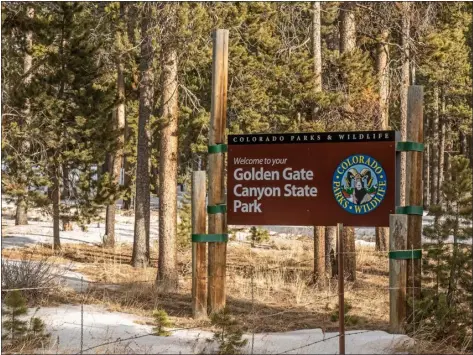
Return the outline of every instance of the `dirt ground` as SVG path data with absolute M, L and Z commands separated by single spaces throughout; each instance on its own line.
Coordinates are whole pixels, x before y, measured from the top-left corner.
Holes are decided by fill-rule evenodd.
M 319 328 L 329 331 L 338 329 L 338 285 L 336 279 L 326 280 L 326 285 L 314 284 L 312 280 L 313 250 L 312 241 L 308 238 L 280 239 L 273 237 L 273 242 L 268 246 L 253 247 L 247 242 L 229 242 L 227 266 L 227 304 L 229 311 L 239 319 L 246 331 L 263 332 L 278 332 L 302 329 Z M 157 248 L 153 245 L 150 266 L 145 269 L 135 269 L 130 265 L 132 250 L 130 245 L 122 244 L 113 249 L 106 249 L 98 245 L 74 244 L 63 244 L 61 252 L 55 255 L 49 244 L 2 250 L 2 258 L 23 259 L 26 252 L 34 259 L 50 258 L 53 262 L 66 263 L 73 262 L 77 271 L 85 275 L 90 282 L 86 296 L 63 291 L 54 292 L 44 299 L 43 306 L 60 303 L 80 303 L 83 296 L 86 304 L 104 304 L 110 311 L 119 311 L 148 316 L 157 308 L 164 308 L 176 326 L 200 326 L 205 328 L 208 324 L 204 321 L 195 322 L 191 317 L 191 249 L 181 250 L 178 255 L 179 287 L 176 293 L 168 294 L 161 293 L 155 282 L 157 271 Z M 349 309 L 346 315 L 346 328 L 387 330 L 389 323 L 388 260 L 386 255 L 375 252 L 372 247 L 357 247 L 357 281 L 345 283 L 345 299 Z

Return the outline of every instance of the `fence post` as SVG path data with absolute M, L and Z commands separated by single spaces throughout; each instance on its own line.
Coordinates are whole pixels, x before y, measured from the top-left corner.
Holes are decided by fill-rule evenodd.
M 207 243 L 198 242 L 200 243 L 192 242 L 192 311 L 194 319 L 203 318 L 207 318 Z M 192 178 L 192 234 L 206 234 L 206 171 L 194 171 Z
M 404 326 L 406 319 L 406 270 L 407 260 L 390 258 L 389 261 L 389 284 L 390 306 L 390 329 L 391 333 L 399 334 L 404 332 Z M 390 217 L 390 226 L 389 251 L 407 250 L 407 223 L 408 219 L 407 215 L 393 214 Z
M 408 151 L 406 154 L 406 206 L 412 206 L 422 208 L 423 204 L 422 200 L 423 196 L 423 180 L 422 176 L 423 172 L 423 151 Z M 413 85 L 408 87 L 407 133 L 407 140 L 412 142 L 423 143 L 423 100 L 424 102 L 423 86 Z M 422 214 L 408 214 L 407 243 L 407 248 L 421 249 L 422 243 Z M 420 296 L 421 278 L 421 259 L 415 259 L 407 264 L 407 284 L 414 287 L 413 292 L 414 300 L 418 300 Z
M 338 280 L 339 302 L 339 354 L 345 355 L 345 329 L 344 314 L 345 312 L 344 297 L 344 247 L 343 224 L 338 223 L 337 226 L 337 242 L 338 256 L 337 254 L 338 262 Z
M 219 29 L 213 33 L 213 55 L 212 78 L 211 113 L 209 136 L 209 185 L 208 206 L 214 206 L 226 203 L 224 191 L 224 174 L 225 164 L 224 159 L 225 147 L 226 112 L 228 72 L 228 46 L 229 30 Z M 225 286 L 226 270 L 226 260 L 227 244 L 223 242 L 209 242 L 208 265 L 208 307 L 210 312 L 217 312 L 225 308 L 226 298 Z M 209 234 L 225 234 L 227 230 L 225 213 L 218 213 L 208 215 L 209 227 Z
M 84 303 L 83 284 L 83 277 L 81 277 L 80 291 L 81 295 L 81 326 L 80 345 L 80 354 L 82 355 L 83 353 L 83 349 L 84 331 L 83 333 L 84 325 Z

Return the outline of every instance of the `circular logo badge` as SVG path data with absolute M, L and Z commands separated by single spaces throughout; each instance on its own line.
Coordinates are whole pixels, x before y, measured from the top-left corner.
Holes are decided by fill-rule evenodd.
M 357 154 L 348 157 L 341 162 L 336 169 L 333 176 L 332 187 L 334 196 L 338 203 L 344 210 L 353 214 L 365 214 L 370 212 L 377 208 L 381 203 L 386 195 L 387 185 L 386 175 L 384 170 L 380 163 L 370 156 L 361 154 Z

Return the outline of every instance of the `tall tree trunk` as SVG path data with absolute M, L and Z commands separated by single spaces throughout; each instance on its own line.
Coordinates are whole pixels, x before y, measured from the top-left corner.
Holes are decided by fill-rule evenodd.
M 66 200 L 70 199 L 71 195 L 69 177 L 69 170 L 68 165 L 64 163 L 61 167 L 62 171 L 62 188 L 60 191 L 60 196 L 63 201 Z M 72 231 L 73 229 L 72 221 L 71 220 L 68 216 L 65 215 L 61 217 L 62 227 L 62 231 Z
M 71 197 L 70 185 L 69 176 L 69 169 L 67 165 L 63 163 L 62 168 L 63 175 L 62 178 L 63 186 L 61 196 L 62 199 L 70 199 Z
M 431 135 L 430 130 L 431 122 L 430 115 L 424 115 L 424 146 L 425 144 L 423 159 L 423 177 L 424 181 L 423 186 L 423 206 L 424 210 L 428 210 L 430 203 L 430 157 L 431 145 L 430 140 L 431 142 L 430 135 Z
M 140 77 L 139 90 L 140 88 L 137 154 L 136 181 L 135 221 L 132 263 L 133 267 L 144 267 L 148 265 L 149 261 L 148 251 L 150 212 L 150 199 L 149 156 L 149 139 L 147 133 L 147 126 L 152 109 L 153 101 L 153 87 L 154 75 L 152 66 L 154 55 L 152 45 L 152 39 L 150 33 L 151 4 L 145 3 L 142 17 L 141 28 L 142 39 L 141 46 Z
M 356 47 L 356 26 L 354 8 L 356 4 L 349 2 L 343 2 L 340 9 L 340 51 L 342 55 L 354 51 Z M 356 279 L 356 265 L 355 244 L 355 234 L 354 227 L 344 227 L 345 249 L 346 250 L 341 252 L 350 251 L 354 252 L 346 255 L 345 272 L 349 275 L 348 278 L 353 281 Z M 350 93 L 350 89 L 348 86 L 347 91 L 349 97 Z
M 131 188 L 132 180 L 132 176 L 133 172 L 131 171 L 132 167 L 132 163 L 128 160 L 131 159 L 124 153 L 123 160 L 124 185 L 125 193 L 125 197 L 123 198 L 122 209 L 125 210 L 130 210 L 132 207 L 132 186 Z M 124 134 L 125 136 L 125 142 L 129 141 L 131 135 L 130 130 L 128 126 L 127 120 L 125 120 Z
M 388 59 L 389 53 L 389 48 L 387 43 L 389 35 L 389 31 L 386 29 L 382 29 L 380 41 L 377 46 L 377 58 L 376 62 L 379 92 L 379 115 L 376 116 L 375 121 L 375 129 L 384 130 L 388 129 L 388 105 L 389 83 L 389 63 Z
M 314 229 L 314 267 L 313 282 L 318 284 L 322 286 L 325 285 L 326 278 L 325 263 L 325 227 L 321 226 L 315 226 Z
M 342 2 L 340 9 L 340 52 L 343 53 L 350 52 L 354 50 L 356 46 L 356 26 L 354 9 L 356 4 L 349 2 Z
M 53 173 L 52 180 L 53 184 L 52 189 L 53 218 L 53 249 L 58 251 L 61 247 L 60 240 L 60 183 L 59 168 L 58 163 L 55 163 Z
M 387 42 L 389 35 L 388 29 L 383 29 L 381 33 L 381 37 L 377 47 L 377 58 L 376 62 L 379 90 L 379 115 L 376 116 L 375 129 L 380 130 L 388 130 L 388 105 L 389 83 L 389 63 L 388 59 L 389 53 L 389 49 Z M 388 250 L 389 239 L 389 228 L 381 227 L 376 228 L 375 247 L 377 251 L 384 251 Z
M 130 157 L 124 154 L 123 162 L 124 180 L 124 187 L 126 196 L 123 199 L 122 209 L 126 210 L 130 210 L 133 206 L 132 176 L 134 176 L 136 166 L 130 161 Z M 124 2 L 119 5 L 123 5 L 126 19 L 128 41 L 133 47 L 137 46 L 134 29 L 136 25 L 136 10 L 132 3 L 126 3 Z M 128 123 L 128 120 L 125 120 L 125 129 L 124 127 L 125 142 L 128 143 L 131 138 L 131 130 Z M 132 92 L 135 92 L 138 88 L 138 79 L 135 80 L 135 74 L 133 71 L 132 76 Z M 135 61 L 134 57 L 132 57 L 133 66 L 134 68 Z
M 20 195 L 19 197 L 18 195 L 16 206 L 15 225 L 26 225 L 28 224 L 27 211 L 27 203 L 24 195 Z
M 178 279 L 177 266 L 177 250 L 176 246 L 177 224 L 177 166 L 178 144 L 178 83 L 177 72 L 178 68 L 177 53 L 174 48 L 165 48 L 163 55 L 163 70 L 162 117 L 160 133 L 159 188 L 159 252 L 158 273 L 157 278 L 161 287 L 165 290 L 171 290 L 177 288 Z
M 434 111 L 433 120 L 431 129 L 432 133 L 432 144 L 431 165 L 432 169 L 431 180 L 431 185 L 430 189 L 431 195 L 431 205 L 435 205 L 439 203 L 438 198 L 439 166 L 438 162 L 439 158 L 438 154 L 439 150 L 439 99 L 439 90 L 438 86 L 434 86 L 434 103 L 433 107 Z
M 24 225 L 28 224 L 27 213 L 28 204 L 27 203 L 28 185 L 26 175 L 22 174 L 21 185 L 22 194 L 18 196 L 16 207 L 15 225 Z M 27 86 L 31 81 L 32 75 L 29 73 L 32 67 L 33 33 L 30 29 L 25 33 L 25 43 L 26 49 L 23 60 L 23 74 L 27 74 L 24 81 Z M 29 98 L 26 98 L 25 107 L 23 113 L 28 121 L 30 118 L 30 114 L 31 106 Z M 27 157 L 29 155 L 27 152 L 29 146 L 29 142 L 25 141 L 21 143 L 21 149 Z M 34 8 L 28 7 L 26 11 L 28 16 L 31 20 L 34 16 Z
M 159 167 L 157 166 L 153 166 L 152 169 L 152 176 L 153 182 L 154 192 L 158 197 L 159 195 Z
M 469 134 L 471 135 L 467 136 L 467 140 L 469 149 L 469 153 L 470 167 L 473 168 L 473 134 Z M 473 39 L 473 36 L 472 37 Z
M 336 251 L 336 239 L 337 227 L 327 226 L 325 234 L 325 268 L 326 273 L 329 278 L 333 277 L 337 274 Z
M 407 136 L 407 109 L 408 89 L 410 82 L 409 44 L 410 34 L 410 3 L 406 2 L 401 3 L 402 9 L 402 52 L 401 61 L 402 65 L 401 70 L 401 86 L 400 95 L 401 117 L 401 140 L 406 142 Z M 401 159 L 400 163 L 401 167 L 400 176 L 400 202 L 401 206 L 404 206 L 406 202 L 405 195 L 406 197 L 406 153 L 401 151 Z
M 317 94 L 322 92 L 322 78 L 321 33 L 321 4 L 318 0 L 312 3 L 312 52 L 313 61 L 314 81 L 314 93 Z M 321 271 L 325 274 L 325 262 L 324 258 L 325 252 L 325 247 L 321 249 L 320 245 L 325 245 L 325 227 L 321 226 L 314 226 L 314 280 L 324 280 L 326 275 L 321 275 Z M 312 108 L 312 119 L 313 121 L 317 120 L 318 105 L 315 102 Z
M 342 235 L 345 248 L 346 249 L 342 251 L 344 260 L 344 270 L 348 281 L 356 281 L 356 267 L 355 240 L 355 231 L 353 227 L 344 227 L 343 230 L 343 235 Z
M 114 183 L 119 187 L 120 181 L 120 175 L 122 167 L 123 157 L 124 132 L 125 124 L 125 86 L 123 68 L 120 54 L 116 60 L 117 74 L 117 91 L 118 103 L 115 114 L 112 116 L 114 120 L 113 124 L 114 128 L 118 133 L 117 142 L 117 148 L 115 152 L 110 155 L 111 159 L 110 163 L 111 169 L 110 173 Z M 115 247 L 115 223 L 116 203 L 115 199 L 106 209 L 106 221 L 104 241 L 104 246 L 109 247 Z M 121 48 L 122 38 L 122 33 L 120 25 L 116 35 L 117 48 Z M 123 3 L 119 3 L 123 13 Z
M 465 155 L 463 156 L 468 157 L 468 139 L 467 134 L 463 133 L 465 132 L 460 131 L 459 133 L 460 147 L 460 154 Z
M 312 2 L 312 53 L 313 59 L 314 81 L 314 93 L 316 94 L 322 92 L 322 76 L 321 35 L 321 15 L 320 17 L 321 9 L 321 5 L 319 1 Z M 317 116 L 317 106 L 315 103 L 312 109 L 312 120 L 316 120 Z
M 439 141 L 438 164 L 438 187 L 437 193 L 438 203 L 441 204 L 443 203 L 443 197 L 442 188 L 444 180 L 444 172 L 445 150 L 446 123 L 445 96 L 443 88 L 441 91 L 441 102 L 440 100 L 441 108 L 440 118 L 439 137 Z

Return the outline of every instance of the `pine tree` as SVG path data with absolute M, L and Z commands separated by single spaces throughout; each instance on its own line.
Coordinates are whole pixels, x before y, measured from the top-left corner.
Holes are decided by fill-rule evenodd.
M 124 62 L 125 80 L 126 114 L 125 120 L 124 137 L 124 159 L 123 163 L 124 177 L 124 192 L 122 208 L 129 211 L 133 206 L 132 202 L 134 194 L 135 171 L 136 165 L 137 134 L 138 128 L 138 117 L 139 81 L 138 68 L 140 48 L 138 44 L 140 40 L 140 32 L 137 27 L 138 17 L 137 15 L 138 7 L 131 3 L 123 3 L 125 15 L 124 13 L 126 25 L 126 36 L 122 36 L 122 40 L 127 48 L 126 55 L 122 57 Z
M 250 228 L 250 234 L 248 238 L 251 242 L 252 247 L 255 247 L 255 244 L 259 244 L 270 241 L 269 240 L 269 234 L 268 230 L 260 228 L 254 226 Z
M 449 156 L 454 151 L 461 151 L 462 139 L 464 134 L 468 134 L 466 127 L 471 125 L 471 108 L 467 101 L 471 99 L 471 66 L 469 60 L 470 47 L 468 43 L 467 30 L 471 17 L 466 10 L 466 4 L 457 3 L 446 7 L 439 7 L 435 14 L 436 24 L 420 38 L 425 44 L 418 56 L 419 65 L 418 82 L 426 86 L 426 114 L 432 118 L 430 126 L 430 136 L 426 138 L 430 145 L 430 200 L 431 204 L 439 204 L 439 192 L 446 172 L 448 175 Z
M 86 37 L 97 28 L 92 20 L 94 16 L 99 16 L 101 9 L 90 4 L 76 4 L 63 3 L 45 5 L 37 8 L 34 20 L 34 41 L 32 56 L 42 64 L 31 68 L 31 80 L 28 85 L 18 86 L 28 97 L 30 116 L 28 130 L 34 162 L 28 169 L 31 174 L 41 178 L 31 181 L 32 188 L 46 186 L 50 188 L 49 203 L 52 204 L 54 247 L 60 248 L 60 220 L 75 220 L 81 223 L 88 223 L 96 214 L 100 203 L 96 188 L 98 184 L 92 180 L 94 165 L 104 160 L 105 154 L 109 140 L 106 117 L 111 101 L 110 88 L 102 70 L 99 53 L 103 40 L 96 36 L 93 41 Z M 73 182 L 72 199 L 63 203 L 60 197 L 62 184 L 68 171 L 76 177 Z
M 445 181 L 442 187 L 442 191 L 444 204 L 431 206 L 431 212 L 435 217 L 433 225 L 425 228 L 424 233 L 431 242 L 426 246 L 427 256 L 424 260 L 423 272 L 426 276 L 433 275 L 433 287 L 423 289 L 424 297 L 420 305 L 415 306 L 418 310 L 417 319 L 421 326 L 431 328 L 436 339 L 441 339 L 448 335 L 456 346 L 461 346 L 468 335 L 468 329 L 471 329 L 472 323 L 467 311 L 471 306 L 473 298 L 473 287 L 471 279 L 472 265 L 472 248 L 467 244 L 473 230 L 470 222 L 472 210 L 472 174 L 468 159 L 462 156 L 457 156 L 452 159 L 452 170 L 451 179 Z
M 44 182 L 35 167 L 39 159 L 35 154 L 38 147 L 38 131 L 34 129 L 34 118 L 31 114 L 31 105 L 30 98 L 32 94 L 30 88 L 33 75 L 33 61 L 35 56 L 33 44 L 33 29 L 38 28 L 38 21 L 35 17 L 35 7 L 32 3 L 16 4 L 12 3 L 7 6 L 3 6 L 2 45 L 5 54 L 2 58 L 3 75 L 2 80 L 2 131 L 3 135 L 2 144 L 3 161 L 5 168 L 2 183 L 5 190 L 10 196 L 10 200 L 16 203 L 15 225 L 27 224 L 27 211 L 29 206 L 43 202 L 40 195 L 33 187 Z
M 7 319 L 1 323 L 5 331 L 2 336 L 2 340 L 6 339 L 10 339 L 13 344 L 20 339 L 25 336 L 27 329 L 27 322 L 20 319 L 20 317 L 27 314 L 27 306 L 25 298 L 22 295 L 20 291 L 10 291 L 6 296 L 4 302 L 5 308 L 2 307 L 2 315 Z
M 248 340 L 242 338 L 243 332 L 238 322 L 230 313 L 226 307 L 220 312 L 211 314 L 211 324 L 218 329 L 217 330 L 214 335 L 214 339 L 219 345 L 218 354 L 240 354 L 243 347 L 247 344 Z
M 121 171 L 123 163 L 123 154 L 125 119 L 125 84 L 123 60 L 124 44 L 123 40 L 125 31 L 124 14 L 124 4 L 120 3 L 113 3 L 106 9 L 112 13 L 111 20 L 117 22 L 114 30 L 115 34 L 115 42 L 113 46 L 114 52 L 113 54 L 116 67 L 116 74 L 117 102 L 116 107 L 112 113 L 113 125 L 113 130 L 116 135 L 116 145 L 114 151 L 108 153 L 109 177 L 110 181 L 113 185 L 111 188 L 114 193 L 110 193 L 110 201 L 106 208 L 106 221 L 104 241 L 104 245 L 108 247 L 114 247 L 115 243 L 115 223 L 116 201 L 120 196 L 121 191 L 118 189 Z
M 159 336 L 167 336 L 171 335 L 171 332 L 167 331 L 168 330 L 164 329 L 172 326 L 172 324 L 168 317 L 168 316 L 164 309 L 154 310 L 153 315 L 156 325 L 154 329 L 155 334 Z
M 178 49 L 177 44 L 178 17 L 181 4 L 166 5 L 162 11 L 166 13 L 168 18 L 168 23 L 162 38 L 161 54 L 162 70 L 162 85 L 161 106 L 162 114 L 160 122 L 159 191 L 159 255 L 157 280 L 164 289 L 171 290 L 176 289 L 178 280 L 177 267 L 177 250 L 176 246 L 177 232 L 177 199 L 178 157 L 178 95 L 179 91 L 178 80 Z
M 149 259 L 149 236 L 150 214 L 150 188 L 149 165 L 149 141 L 147 133 L 147 127 L 152 110 L 153 98 L 153 70 L 152 66 L 154 55 L 150 30 L 151 27 L 152 11 L 153 4 L 147 3 L 143 5 L 143 14 L 141 20 L 141 34 L 142 38 L 141 47 L 140 74 L 140 94 L 137 149 L 136 184 L 135 221 L 132 263 L 134 267 L 144 267 L 148 265 Z
M 188 193 L 185 193 L 180 203 L 179 214 L 179 222 L 177 226 L 177 248 L 180 250 L 184 250 L 188 251 L 191 244 L 192 224 L 191 220 L 192 216 L 190 196 Z

